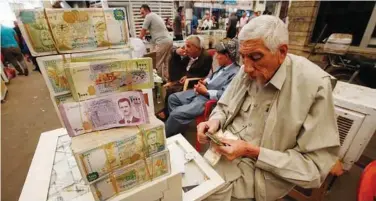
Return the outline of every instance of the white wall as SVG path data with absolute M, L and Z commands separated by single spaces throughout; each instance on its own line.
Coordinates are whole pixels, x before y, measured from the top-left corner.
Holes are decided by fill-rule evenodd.
M 266 2 L 266 0 L 261 1 L 264 3 L 260 3 L 260 0 L 257 0 L 255 2 L 254 12 L 255 11 L 260 11 L 262 13 L 265 9 L 267 0 Z
M 11 8 L 8 1 L 0 1 L 0 14 L 1 12 L 0 19 L 0 23 L 5 25 L 6 26 L 12 27 L 14 26 L 13 21 L 17 20 L 16 19 L 16 17 Z

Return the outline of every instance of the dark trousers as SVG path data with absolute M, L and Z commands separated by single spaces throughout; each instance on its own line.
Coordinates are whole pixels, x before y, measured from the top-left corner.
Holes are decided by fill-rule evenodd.
M 16 69 L 19 73 L 23 73 L 23 71 L 19 64 L 19 62 L 26 71 L 27 67 L 24 61 L 24 58 L 20 48 L 18 47 L 9 47 L 7 48 L 1 48 L 2 52 L 4 56 L 5 60 L 9 61 Z
M 229 29 L 227 31 L 226 38 L 231 38 L 231 39 L 235 37 L 236 35 L 236 27 L 229 27 Z
M 175 35 L 174 41 L 176 41 L 183 40 L 183 35 Z

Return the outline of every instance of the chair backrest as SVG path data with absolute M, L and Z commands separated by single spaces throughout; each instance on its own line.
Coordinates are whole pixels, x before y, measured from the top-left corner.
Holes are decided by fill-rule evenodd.
M 210 56 L 213 57 L 212 67 L 211 68 L 211 73 L 208 74 L 208 76 L 212 73 L 213 73 L 216 68 L 218 67 L 218 63 L 215 59 L 216 50 L 214 49 L 208 49 L 207 51 Z
M 367 165 L 363 172 L 361 176 L 359 185 L 358 190 L 357 201 L 372 201 L 376 200 L 376 161 L 374 161 Z
M 214 49 L 208 49 L 207 51 L 210 56 L 213 57 L 214 57 L 214 56 L 216 52 L 216 50 Z

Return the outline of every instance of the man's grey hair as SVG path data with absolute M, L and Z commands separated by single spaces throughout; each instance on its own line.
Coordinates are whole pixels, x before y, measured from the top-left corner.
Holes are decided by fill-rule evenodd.
M 268 15 L 262 15 L 254 18 L 247 24 L 242 28 L 238 36 L 240 42 L 247 40 L 254 39 L 262 39 L 265 45 L 271 52 L 275 53 L 280 45 L 284 44 L 288 45 L 289 41 L 288 30 L 286 24 L 281 20 L 277 17 Z
M 203 48 L 205 47 L 204 41 L 202 37 L 198 35 L 191 35 L 187 37 L 186 40 L 187 41 L 189 41 L 195 45 L 196 47 Z

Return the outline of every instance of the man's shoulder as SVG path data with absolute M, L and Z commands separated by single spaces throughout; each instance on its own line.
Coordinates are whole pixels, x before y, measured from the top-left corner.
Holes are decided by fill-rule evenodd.
M 321 68 L 321 67 L 304 57 L 292 54 L 288 54 L 291 59 L 293 66 L 294 70 L 298 72 L 300 74 L 305 75 L 311 78 L 321 78 L 329 76 L 330 75 Z
M 291 79 L 296 79 L 300 85 L 301 84 L 315 86 L 323 85 L 326 80 L 325 78 L 330 78 L 330 75 L 326 72 L 320 67 L 316 64 L 304 57 L 296 55 L 290 54 L 289 55 L 290 59 L 291 57 L 292 65 L 292 76 L 295 76 Z
M 153 20 L 156 16 L 156 14 L 152 12 L 148 14 L 145 16 L 145 19 L 149 20 Z
M 229 67 L 227 71 L 231 74 L 237 73 L 239 71 L 240 67 L 237 63 L 235 63 L 230 66 Z
M 3 26 L 2 28 L 1 26 L 1 33 L 4 34 L 11 34 L 15 32 L 12 28 L 7 27 Z

